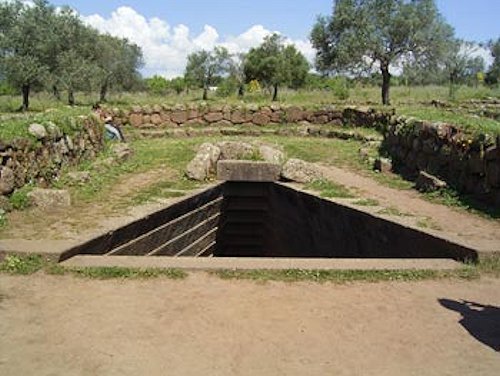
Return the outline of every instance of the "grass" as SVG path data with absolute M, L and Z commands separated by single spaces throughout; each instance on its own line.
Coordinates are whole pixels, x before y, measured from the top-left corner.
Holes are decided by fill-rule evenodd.
M 194 189 L 199 186 L 196 182 L 183 178 L 176 181 L 164 181 L 158 182 L 154 184 L 139 192 L 132 197 L 131 201 L 134 205 L 138 205 L 153 201 L 158 198 L 171 198 L 184 196 L 186 191 Z
M 296 269 L 282 270 L 249 270 L 245 271 L 229 270 L 220 270 L 212 272 L 213 275 L 226 280 L 249 280 L 265 282 L 270 281 L 295 282 L 307 281 L 320 283 L 329 282 L 339 283 L 356 282 L 414 281 L 455 278 L 468 280 L 477 279 L 480 275 L 475 267 L 464 266 L 463 268 L 457 270 L 447 271 L 421 270 L 384 270 L 380 271 L 366 270 L 300 270 Z
M 313 190 L 319 192 L 321 197 L 330 198 L 351 198 L 355 197 L 345 186 L 338 184 L 332 182 L 327 180 L 316 180 L 304 186 L 307 189 Z
M 363 206 L 378 206 L 380 205 L 379 201 L 378 201 L 374 199 L 361 199 L 354 202 L 353 203 L 354 205 Z
M 398 209 L 394 207 L 387 207 L 389 208 L 385 208 L 377 212 L 377 214 L 394 216 L 405 217 L 410 217 L 414 216 L 410 213 L 402 212 Z
M 142 269 L 136 268 L 110 267 L 67 268 L 55 263 L 47 261 L 41 255 L 29 255 L 25 256 L 11 255 L 7 255 L 2 263 L 0 263 L 0 272 L 6 273 L 12 275 L 30 275 L 42 271 L 47 274 L 52 275 L 71 275 L 91 279 L 140 279 L 165 277 L 171 279 L 183 279 L 187 277 L 187 273 L 179 269 L 164 269 L 146 268 Z
M 500 278 L 500 254 L 482 259 L 478 264 L 465 264 L 461 269 L 444 271 L 424 270 L 384 270 L 380 271 L 366 270 L 302 270 L 298 269 L 278 270 L 219 270 L 209 273 L 225 280 L 239 280 L 296 282 L 307 281 L 320 283 L 329 282 L 337 283 L 358 282 L 415 281 L 445 279 L 457 279 L 472 280 L 484 276 Z M 16 255 L 8 255 L 0 264 L 0 272 L 12 275 L 31 275 L 38 272 L 42 272 L 49 275 L 69 275 L 82 278 L 103 280 L 110 279 L 146 279 L 163 277 L 177 280 L 186 278 L 188 273 L 180 269 L 172 269 L 105 267 L 71 268 L 47 261 L 39 255 L 20 256 Z
M 417 220 L 416 225 L 417 227 L 426 229 L 430 229 L 439 231 L 443 229 L 431 218 L 429 217 L 425 217 Z

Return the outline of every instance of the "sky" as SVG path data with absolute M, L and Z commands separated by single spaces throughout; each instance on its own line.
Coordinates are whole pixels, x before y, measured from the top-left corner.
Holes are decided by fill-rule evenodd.
M 85 22 L 101 31 L 120 37 L 125 37 L 142 47 L 146 64 L 142 71 L 145 76 L 157 74 L 170 78 L 182 74 L 189 53 L 202 49 L 210 49 L 217 45 L 223 45 L 233 53 L 246 51 L 250 48 L 259 45 L 266 35 L 276 31 L 285 36 L 289 43 L 295 43 L 297 47 L 312 62 L 314 58 L 314 50 L 307 39 L 317 16 L 332 14 L 332 0 L 142 0 L 108 0 L 104 1 L 74 0 L 51 0 L 54 5 L 68 5 L 77 10 Z M 500 37 L 500 0 L 437 0 L 438 8 L 446 20 L 455 28 L 456 36 L 466 40 L 482 42 Z M 483 55 L 489 55 L 483 51 Z

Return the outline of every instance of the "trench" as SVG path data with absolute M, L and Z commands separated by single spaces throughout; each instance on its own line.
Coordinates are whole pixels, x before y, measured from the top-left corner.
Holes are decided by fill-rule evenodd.
M 61 255 L 60 262 L 77 255 L 169 257 L 213 257 L 338 258 L 444 258 L 462 261 L 477 259 L 477 252 L 464 246 L 374 215 L 297 190 L 281 183 L 265 182 L 239 182 L 227 181 L 118 229 L 95 238 L 66 251 Z

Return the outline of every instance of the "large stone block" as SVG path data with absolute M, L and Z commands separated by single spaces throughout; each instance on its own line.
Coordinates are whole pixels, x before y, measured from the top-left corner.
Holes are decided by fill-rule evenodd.
M 220 112 L 213 112 L 209 113 L 208 112 L 205 116 L 204 114 L 204 118 L 207 122 L 212 123 L 218 122 L 222 120 L 223 120 L 223 114 Z
M 269 124 L 270 121 L 270 117 L 267 115 L 266 114 L 257 112 L 253 116 L 252 121 L 255 125 L 259 125 L 260 126 Z
M 38 207 L 45 210 L 49 209 L 65 207 L 69 207 L 71 205 L 71 201 L 69 192 L 65 190 L 45 189 L 36 188 L 28 194 L 28 198 L 31 205 Z
M 217 179 L 224 181 L 238 181 L 261 182 L 273 182 L 279 180 L 280 172 L 281 169 L 279 164 L 276 164 L 265 162 L 247 161 L 235 160 L 222 160 L 217 163 Z

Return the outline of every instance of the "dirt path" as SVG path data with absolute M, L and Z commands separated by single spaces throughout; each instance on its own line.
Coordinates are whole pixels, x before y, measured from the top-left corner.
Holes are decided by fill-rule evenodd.
M 134 208 L 123 204 L 129 197 L 159 181 L 167 179 L 176 179 L 177 173 L 173 170 L 165 168 L 152 170 L 141 173 L 127 175 L 118 180 L 114 186 L 107 193 L 105 199 L 91 202 L 76 203 L 69 209 L 41 212 L 37 210 L 29 210 L 12 213 L 9 217 L 9 227 L 1 233 L 1 238 L 8 239 L 64 239 L 73 240 L 85 238 L 87 232 L 93 232 L 123 225 L 135 218 L 145 215 L 160 207 L 159 203 L 154 203 Z
M 226 281 L 201 273 L 191 273 L 187 280 L 102 281 L 40 275 L 25 277 L 0 276 L 0 375 L 327 375 L 497 375 L 500 368 L 500 344 L 500 280 L 482 280 L 471 282 L 443 281 L 438 282 L 358 284 L 258 283 L 247 281 Z M 461 299 L 491 306 L 486 308 L 467 307 Z
M 332 166 L 322 166 L 323 171 L 326 178 L 351 188 L 355 188 L 361 197 L 377 199 L 382 207 L 393 207 L 404 213 L 411 213 L 415 218 L 392 218 L 399 221 L 414 223 L 420 218 L 428 218 L 439 227 L 438 233 L 444 233 L 450 238 L 483 250 L 500 252 L 500 220 L 488 220 L 475 215 L 459 211 L 449 207 L 429 202 L 422 198 L 418 192 L 411 190 L 400 190 L 387 187 L 380 184 L 374 180 L 360 175 L 354 172 Z M 373 208 L 375 212 L 381 208 Z M 365 206 L 365 210 L 370 208 Z

